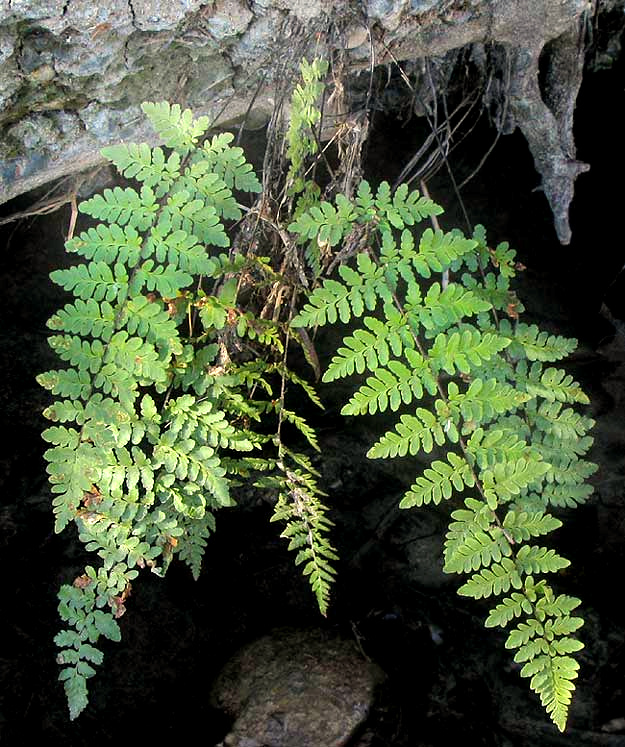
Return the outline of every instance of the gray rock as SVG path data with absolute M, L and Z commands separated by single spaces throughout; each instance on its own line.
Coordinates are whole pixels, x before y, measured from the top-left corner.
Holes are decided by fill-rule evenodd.
M 358 726 L 366 719 L 372 704 L 375 686 L 382 678 L 380 670 L 364 659 L 355 644 L 320 630 L 278 629 L 241 649 L 227 664 L 212 687 L 212 703 L 237 719 L 221 747 L 340 747 L 346 744 Z
M 444 0 L 368 0 L 360 5 L 366 14 L 356 13 L 354 4 L 315 0 L 151 0 L 0 0 L 0 203 L 61 176 L 76 173 L 101 161 L 100 149 L 120 136 L 135 142 L 144 136 L 145 126 L 132 115 L 144 100 L 165 100 L 192 107 L 197 115 L 220 116 L 222 127 L 245 113 L 252 98 L 265 119 L 275 100 L 277 70 L 290 82 L 301 56 L 326 52 L 324 45 L 341 44 L 331 28 L 344 28 L 348 51 L 346 69 L 355 74 L 370 67 L 369 27 L 373 27 L 374 58 L 382 65 L 396 60 L 437 59 L 450 51 L 477 44 L 501 48 L 502 80 L 511 67 L 506 123 L 504 133 L 519 127 L 528 141 L 562 243 L 570 239 L 568 213 L 576 177 L 587 168 L 575 159 L 572 116 L 584 64 L 577 40 L 592 5 L 586 0 L 467 0 L 461 4 Z M 59 111 L 95 126 L 81 133 L 59 126 Z M 547 60 L 545 92 L 538 88 L 538 60 Z M 610 0 L 597 8 L 623 7 L 625 0 Z M 542 54 L 547 42 L 553 46 L 549 59 Z M 122 112 L 128 112 L 130 120 L 119 122 Z M 428 88 L 415 98 L 428 98 Z

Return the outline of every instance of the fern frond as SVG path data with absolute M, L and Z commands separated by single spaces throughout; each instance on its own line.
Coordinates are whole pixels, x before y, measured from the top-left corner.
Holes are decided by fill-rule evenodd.
M 540 396 L 550 402 L 560 401 L 566 403 L 578 402 L 584 404 L 589 404 L 588 398 L 578 383 L 573 380 L 572 376 L 568 374 L 562 369 L 550 368 L 543 369 L 539 362 L 534 362 L 529 369 L 522 360 L 518 367 L 519 381 L 524 384 L 526 391 L 533 396 Z
M 510 283 L 509 279 L 503 275 L 488 272 L 480 282 L 474 277 L 468 274 L 463 274 L 461 279 L 464 286 L 470 290 L 480 298 L 487 302 L 496 310 L 504 312 L 506 314 L 512 313 L 514 318 L 524 311 L 524 307 L 513 291 L 510 290 Z M 471 255 L 465 255 L 465 258 Z
M 141 107 L 151 123 L 155 131 L 167 147 L 184 156 L 196 145 L 199 139 L 209 127 L 209 118 L 205 116 L 194 118 L 191 109 L 182 110 L 180 105 L 164 101 L 159 103 L 149 102 L 144 102 Z
M 376 369 L 373 376 L 367 378 L 366 383 L 359 388 L 341 411 L 342 415 L 374 414 L 378 411 L 385 412 L 390 405 L 391 411 L 397 411 L 402 404 L 409 404 L 415 399 L 421 399 L 424 392 L 424 380 L 427 389 L 431 392 L 435 385 L 435 380 L 425 359 L 416 351 L 406 350 L 406 357 L 410 360 L 411 369 L 399 360 L 390 360 L 386 368 L 382 367 Z
M 517 460 L 496 464 L 491 468 L 485 470 L 480 474 L 484 495 L 493 511 L 500 502 L 508 502 L 530 485 L 543 477 L 550 470 L 550 465 L 523 457 Z
M 302 173 L 308 158 L 317 153 L 318 148 L 317 141 L 313 131 L 321 119 L 321 112 L 317 102 L 325 88 L 322 81 L 328 70 L 328 61 L 317 58 L 310 63 L 303 59 L 300 68 L 302 82 L 296 85 L 291 98 L 291 115 L 285 138 L 287 147 L 286 156 L 290 164 L 287 176 L 287 183 L 289 187 L 289 193 L 293 195 L 305 191 L 307 183 Z
M 125 264 L 129 267 L 133 267 L 138 262 L 141 251 L 141 237 L 134 227 L 130 226 L 121 227 L 114 223 L 109 226 L 101 224 L 82 233 L 68 242 L 68 251 L 101 263 L 112 264 L 117 262 Z
M 435 442 L 439 446 L 444 444 L 446 440 L 445 433 L 437 417 L 428 410 L 418 407 L 414 415 L 403 414 L 393 430 L 386 432 L 380 439 L 367 453 L 368 458 L 385 458 L 418 454 L 420 450 L 430 453 L 434 447 Z
M 477 599 L 490 597 L 494 594 L 498 595 L 508 591 L 512 588 L 521 589 L 522 585 L 521 577 L 515 563 L 512 558 L 502 558 L 501 563 L 494 563 L 489 567 L 472 576 L 469 580 L 458 589 L 458 594 L 471 597 Z
M 85 300 L 79 298 L 72 304 L 67 304 L 48 320 L 47 325 L 50 329 L 57 331 L 63 331 L 74 334 L 99 338 L 106 342 L 112 336 L 115 326 L 116 311 L 108 301 L 97 302 L 92 297 Z
M 366 370 L 375 371 L 379 366 L 388 364 L 391 352 L 388 345 L 385 325 L 373 317 L 365 317 L 363 323 L 367 329 L 357 329 L 353 336 L 344 338 L 345 346 L 338 349 L 323 377 L 324 383 L 353 374 L 355 372 L 362 373 Z
M 481 334 L 477 329 L 467 328 L 463 330 L 438 334 L 429 352 L 430 359 L 433 366 L 450 374 L 459 373 L 469 373 L 474 366 L 479 366 L 500 352 L 508 346 L 510 341 L 494 333 Z
M 202 561 L 208 538 L 215 530 L 215 520 L 213 514 L 208 510 L 201 519 L 191 519 L 183 518 L 180 523 L 183 533 L 177 538 L 176 545 L 176 550 L 180 559 L 186 563 L 191 570 L 194 580 L 198 580 L 200 576 Z
M 360 317 L 365 309 L 374 311 L 380 299 L 385 303 L 392 304 L 392 295 L 386 284 L 384 268 L 377 266 L 366 253 L 359 253 L 356 257 L 358 276 L 344 266 L 338 271 L 346 284 L 331 279 L 327 280 L 309 296 L 303 308 L 292 320 L 291 325 L 296 328 L 318 326 L 336 322 L 339 317 L 343 323 L 347 323 L 353 316 Z
M 478 425 L 491 420 L 496 416 L 519 408 L 522 404 L 530 399 L 529 395 L 519 391 L 511 385 L 493 379 L 483 380 L 478 378 L 473 380 L 466 392 L 462 393 L 456 383 L 452 381 L 448 384 L 447 393 L 448 401 L 453 411 L 457 411 L 465 421 L 471 422 L 473 428 Z
M 284 475 L 283 489 L 276 504 L 271 521 L 282 521 L 287 525 L 280 536 L 289 540 L 289 550 L 297 550 L 295 565 L 303 565 L 303 574 L 307 576 L 321 612 L 325 617 L 328 608 L 331 585 L 334 581 L 335 571 L 331 562 L 338 559 L 335 551 L 326 535 L 332 524 L 326 514 L 326 509 L 319 498 L 320 492 L 316 485 L 314 475 L 305 469 L 285 469 Z
M 65 667 L 60 671 L 59 680 L 63 682 L 70 712 L 70 719 L 75 719 L 87 705 L 88 693 L 86 681 L 96 673 L 91 664 L 100 665 L 104 656 L 94 645 L 101 635 L 113 641 L 119 641 L 121 637 L 119 627 L 113 615 L 96 608 L 95 594 L 90 587 L 92 582 L 88 577 L 75 586 L 63 585 L 59 593 L 59 613 L 63 621 L 69 624 L 71 628 L 61 631 L 55 638 L 55 643 L 61 650 L 57 658 L 58 663 Z
M 563 403 L 558 401 L 541 403 L 535 413 L 530 413 L 531 422 L 537 428 L 549 436 L 549 443 L 560 444 L 564 441 L 579 441 L 595 424 L 595 420 L 583 416 L 570 408 L 563 408 Z
M 235 137 L 232 133 L 224 132 L 213 136 L 210 141 L 205 142 L 202 149 L 202 162 L 210 172 L 216 174 L 225 184 L 229 188 L 251 193 L 259 193 L 262 189 L 262 185 L 253 171 L 252 165 L 247 162 L 242 148 L 230 146 Z
M 148 259 L 135 269 L 130 286 L 130 293 L 134 296 L 139 295 L 144 288 L 148 291 L 154 291 L 164 298 L 175 298 L 181 290 L 189 286 L 193 281 L 193 276 L 183 270 L 177 268 L 175 264 L 158 265 L 152 259 Z
M 127 225 L 140 231 L 146 231 L 154 222 L 158 209 L 158 205 L 155 194 L 151 188 L 144 185 L 140 193 L 130 187 L 123 189 L 117 186 L 112 190 L 106 188 L 102 194 L 97 194 L 79 204 L 79 211 L 96 219 L 103 220 L 114 225 L 125 226 Z M 75 245 L 70 241 L 68 251 Z
M 129 299 L 118 319 L 119 326 L 124 326 L 131 335 L 138 335 L 153 345 L 159 353 L 159 357 L 182 354 L 182 346 L 176 324 L 164 307 L 163 303 L 145 296 L 136 296 Z
M 513 328 L 509 321 L 504 319 L 500 324 L 500 333 L 510 338 L 511 342 L 509 354 L 516 358 L 526 357 L 529 361 L 553 361 L 565 358 L 577 348 L 577 340 L 565 338 L 557 335 L 550 335 L 546 332 L 540 331 L 537 325 L 529 325 L 522 323 L 516 323 Z
M 322 202 L 301 213 L 296 220 L 288 226 L 288 230 L 298 235 L 301 241 L 314 239 L 320 244 L 325 244 L 332 247 L 337 245 L 352 229 L 356 216 L 351 202 L 343 195 L 339 194 L 336 198 L 336 207 L 327 202 Z
M 469 573 L 483 567 L 489 567 L 491 563 L 501 561 L 503 557 L 509 557 L 512 553 L 512 549 L 505 535 L 499 527 L 490 524 L 486 531 L 471 516 L 470 520 L 451 522 L 446 538 L 444 556 L 445 560 L 444 571 L 450 573 Z
M 147 188 L 154 188 L 155 197 L 160 198 L 168 192 L 180 175 L 181 158 L 177 152 L 172 152 L 166 159 L 164 151 L 158 147 L 152 149 L 145 143 L 140 144 L 123 144 L 108 146 L 101 150 L 101 154 L 115 165 L 121 175 L 129 179 L 135 179 L 143 183 Z
M 419 321 L 427 331 L 428 336 L 443 330 L 450 326 L 459 322 L 465 318 L 487 311 L 492 307 L 488 302 L 480 298 L 472 291 L 467 290 L 459 284 L 451 283 L 442 291 L 439 282 L 434 282 L 430 287 L 424 300 L 424 304 L 418 313 Z
M 77 371 L 73 369 L 68 369 L 64 370 L 52 370 L 38 375 L 36 379 L 39 384 L 53 394 L 72 399 L 87 399 L 91 393 L 92 389 L 91 377 L 87 371 Z
M 66 269 L 53 271 L 50 275 L 51 279 L 66 290 L 73 292 L 75 296 L 84 300 L 91 298 L 96 301 L 123 302 L 127 296 L 129 279 L 128 273 L 125 265 L 118 262 L 111 266 L 103 261 L 94 261 L 87 264 L 77 265 Z
M 473 433 L 467 443 L 467 452 L 481 469 L 493 466 L 503 461 L 515 461 L 520 458 L 529 456 L 527 443 L 519 437 L 518 432 L 500 429 L 497 424 L 486 430 L 478 427 Z
M 504 627 L 512 620 L 525 614 L 528 615 L 533 612 L 533 606 L 528 598 L 523 593 L 513 592 L 510 596 L 505 598 L 494 608 L 490 612 L 485 622 L 485 627 L 489 628 L 497 626 Z
M 461 491 L 466 487 L 473 487 L 475 483 L 475 478 L 470 466 L 465 460 L 452 452 L 448 452 L 447 456 L 448 462 L 443 462 L 438 460 L 431 462 L 431 468 L 425 469 L 422 476 L 418 477 L 399 504 L 400 508 L 410 508 L 414 506 L 420 506 L 432 502 L 437 505 L 444 499 L 450 499 L 454 490 Z
M 510 509 L 506 515 L 503 522 L 503 526 L 508 536 L 517 543 L 535 537 L 547 534 L 562 526 L 562 521 L 548 514 L 544 514 L 539 512 L 530 513 L 522 511 L 518 512 Z
M 464 255 L 474 250 L 476 244 L 475 240 L 465 238 L 459 233 L 445 233 L 427 228 L 422 234 L 417 251 L 413 257 L 413 264 L 418 274 L 425 278 L 430 278 L 433 271 L 440 274 L 462 259 Z
M 385 181 L 381 181 L 374 198 L 368 182 L 364 181 L 359 185 L 356 205 L 360 209 L 362 218 L 376 221 L 382 231 L 389 231 L 393 229 L 402 229 L 408 226 L 412 226 L 426 218 L 438 215 L 442 212 L 442 208 L 431 200 L 421 196 L 417 190 L 409 191 L 408 184 L 402 184 L 392 193 L 389 183 Z

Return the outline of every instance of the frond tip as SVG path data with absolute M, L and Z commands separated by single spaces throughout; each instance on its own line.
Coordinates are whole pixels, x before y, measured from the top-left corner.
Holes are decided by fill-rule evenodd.
M 327 510 L 320 499 L 321 494 L 316 484 L 314 475 L 308 470 L 298 468 L 285 470 L 282 480 L 282 490 L 276 503 L 271 521 L 282 521 L 287 525 L 280 536 L 289 540 L 288 549 L 297 551 L 295 563 L 303 566 L 303 574 L 308 577 L 322 615 L 327 616 L 331 587 L 336 573 L 331 562 L 339 559 L 327 536 L 332 523 L 327 516 Z

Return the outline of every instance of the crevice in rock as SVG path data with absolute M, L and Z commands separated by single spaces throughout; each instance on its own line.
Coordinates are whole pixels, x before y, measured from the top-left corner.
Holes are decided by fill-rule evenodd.
M 138 30 L 139 30 L 137 23 L 136 14 L 134 6 L 132 0 L 128 0 L 128 7 L 130 12 L 132 27 Z

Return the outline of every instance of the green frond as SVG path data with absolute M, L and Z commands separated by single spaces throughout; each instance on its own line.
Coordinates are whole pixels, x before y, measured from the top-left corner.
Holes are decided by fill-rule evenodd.
M 200 575 L 203 557 L 209 536 L 215 531 L 215 520 L 213 514 L 207 511 L 201 519 L 181 519 L 181 526 L 184 532 L 177 539 L 176 546 L 176 550 L 180 559 L 188 565 L 192 573 L 194 580 L 198 580 Z
M 477 329 L 471 327 L 449 333 L 439 333 L 428 353 L 433 366 L 453 375 L 456 371 L 460 373 L 470 373 L 472 367 L 480 366 L 482 362 L 495 356 L 509 345 L 509 341 L 494 333 L 481 334 Z
M 150 292 L 154 291 L 164 298 L 175 298 L 181 290 L 189 286 L 193 281 L 193 276 L 187 272 L 177 268 L 175 264 L 161 265 L 156 264 L 153 259 L 148 259 L 135 269 L 129 289 L 132 296 L 137 296 L 145 289 Z
M 516 557 L 516 562 L 518 570 L 526 575 L 533 574 L 541 574 L 555 572 L 569 566 L 571 562 L 560 556 L 552 549 L 529 545 L 523 545 L 518 551 Z
M 509 246 L 508 242 L 501 242 L 494 250 L 489 248 L 490 260 L 503 277 L 510 278 L 516 276 L 515 253 Z
M 85 408 L 81 401 L 67 400 L 60 400 L 44 410 L 43 414 L 45 418 L 53 422 L 75 422 L 79 425 L 83 425 L 85 418 Z
M 496 464 L 491 468 L 484 470 L 480 475 L 485 497 L 493 510 L 501 503 L 510 501 L 533 483 L 540 480 L 550 470 L 550 465 L 543 462 L 522 457 L 517 460 Z
M 144 185 L 139 194 L 130 187 L 123 189 L 117 186 L 112 190 L 106 188 L 102 194 L 97 194 L 79 204 L 79 211 L 95 219 L 102 220 L 114 225 L 125 226 L 127 225 L 140 231 L 146 231 L 154 222 L 158 209 L 158 204 L 153 189 Z M 69 247 L 67 251 L 74 251 Z M 70 246 L 74 246 L 70 240 Z
M 521 590 L 522 584 L 521 577 L 515 563 L 512 558 L 502 558 L 501 563 L 495 563 L 475 574 L 464 584 L 458 590 L 458 595 L 471 597 L 476 599 L 487 598 L 494 594 L 498 595 L 507 592 L 512 588 Z
M 171 198 L 172 213 L 177 225 L 197 235 L 203 239 L 211 225 L 215 225 L 213 216 L 226 220 L 240 220 L 242 216 L 241 209 L 231 189 L 219 175 L 211 170 L 211 165 L 206 158 L 190 165 L 176 185 L 178 190 Z M 222 246 L 227 239 L 223 235 L 217 241 L 206 242 Z
M 352 204 L 344 195 L 339 194 L 336 198 L 336 207 L 327 202 L 322 202 L 301 213 L 296 220 L 288 226 L 288 230 L 298 235 L 300 242 L 313 239 L 319 244 L 335 246 L 351 231 L 356 217 Z
M 96 301 L 123 302 L 127 296 L 128 290 L 129 277 L 125 265 L 117 262 L 112 266 L 103 261 L 94 261 L 87 264 L 83 264 L 71 267 L 67 269 L 53 271 L 50 276 L 53 281 L 83 300 L 91 298 Z
M 201 162 L 207 170 L 219 177 L 230 190 L 234 189 L 245 192 L 258 193 L 262 191 L 262 186 L 254 172 L 251 164 L 247 162 L 242 148 L 230 146 L 235 136 L 231 133 L 225 132 L 215 135 L 204 143 L 201 153 Z M 202 191 L 205 186 L 201 186 Z
M 513 462 L 521 458 L 529 456 L 527 443 L 518 436 L 517 432 L 500 429 L 496 424 L 487 429 L 478 428 L 473 432 L 467 443 L 467 452 L 474 459 L 476 464 L 482 469 L 488 468 L 504 461 Z
M 330 382 L 336 379 L 351 375 L 355 372 L 362 373 L 366 370 L 374 371 L 380 366 L 386 366 L 389 362 L 391 353 L 387 339 L 387 329 L 383 323 L 372 317 L 366 317 L 362 323 L 368 328 L 355 330 L 354 335 L 343 339 L 345 346 L 338 348 L 329 365 L 323 377 L 323 382 Z
M 386 284 L 384 268 L 380 267 L 365 253 L 359 253 L 356 257 L 358 274 L 346 266 L 342 266 L 339 272 L 345 284 L 332 279 L 327 280 L 310 294 L 303 308 L 294 318 L 290 324 L 294 327 L 305 327 L 322 326 L 328 323 L 335 323 L 339 317 L 343 323 L 349 322 L 352 316 L 360 317 L 365 309 L 374 311 L 380 298 L 384 303 L 392 303 L 392 295 Z
M 469 317 L 490 310 L 491 306 L 488 302 L 480 298 L 472 291 L 465 289 L 461 284 L 451 283 L 442 291 L 439 282 L 434 282 L 430 287 L 424 301 L 424 305 L 418 310 L 418 319 L 425 329 L 428 336 L 432 335 L 462 321 L 465 317 Z
M 98 302 L 91 298 L 84 300 L 79 298 L 72 304 L 67 304 L 48 320 L 47 325 L 52 330 L 99 338 L 105 342 L 109 340 L 114 331 L 116 314 L 115 308 L 107 301 Z
M 69 708 L 70 719 L 75 719 L 86 707 L 88 699 L 87 679 L 94 675 L 95 671 L 91 664 L 100 665 L 103 660 L 103 653 L 92 644 L 96 644 L 101 636 L 117 642 L 121 639 L 119 627 L 112 613 L 96 608 L 96 596 L 91 586 L 91 581 L 87 579 L 84 587 L 65 585 L 59 590 L 59 615 L 64 622 L 69 624 L 70 628 L 61 631 L 55 638 L 55 643 L 61 650 L 57 657 L 57 662 L 64 667 L 59 674 L 59 680 L 63 682 Z
M 92 385 L 91 378 L 88 372 L 83 370 L 79 371 L 72 369 L 64 370 L 53 370 L 40 374 L 36 378 L 37 382 L 44 388 L 49 390 L 52 394 L 73 399 L 88 399 L 92 389 Z
M 530 687 L 541 697 L 541 702 L 558 728 L 563 731 L 565 727 L 574 686 L 573 682 L 578 676 L 579 664 L 569 654 L 581 650 L 584 644 L 568 635 L 578 629 L 583 622 L 578 618 L 570 618 L 569 613 L 579 600 L 562 597 L 563 605 L 559 608 L 547 586 L 544 591 L 545 596 L 536 602 L 536 610 L 544 602 L 551 606 L 552 616 L 545 619 L 543 608 L 542 622 L 535 617 L 529 617 L 510 632 L 506 644 L 506 648 L 517 649 L 514 660 L 524 664 L 520 676 L 531 678 Z
M 165 432 L 153 453 L 153 468 L 160 471 L 155 490 L 165 499 L 170 499 L 178 512 L 191 518 L 202 518 L 207 508 L 218 508 L 234 505 L 230 495 L 228 481 L 225 477 L 225 471 L 214 449 L 207 446 L 199 445 L 192 439 L 181 440 Z
M 512 548 L 503 531 L 495 525 L 490 525 L 485 532 L 477 521 L 455 521 L 450 524 L 445 543 L 445 561 L 444 570 L 448 573 L 469 573 L 483 567 L 488 567 L 494 562 L 500 562 L 503 557 L 509 557 L 512 553 Z
M 176 323 L 165 309 L 163 302 L 151 299 L 146 296 L 136 296 L 129 299 L 125 305 L 122 313 L 118 318 L 118 326 L 124 326 L 130 335 L 137 335 L 154 345 L 160 356 L 178 355 L 182 353 L 182 345 Z
M 109 226 L 100 224 L 69 240 L 66 245 L 67 251 L 71 253 L 76 253 L 88 259 L 107 264 L 122 263 L 132 267 L 138 262 L 141 251 L 141 238 L 135 228 L 129 225 L 122 228 L 114 223 Z
M 500 333 L 511 339 L 511 345 L 509 349 L 509 354 L 516 358 L 524 357 L 531 361 L 555 361 L 566 357 L 576 349 L 578 340 L 566 338 L 556 335 L 550 335 L 546 332 L 542 331 L 535 325 L 529 325 L 519 322 L 512 326 L 509 321 L 504 319 L 500 324 Z
M 367 181 L 362 181 L 359 187 L 356 203 L 361 213 L 361 219 L 375 220 L 382 231 L 396 229 L 402 229 L 408 226 L 412 226 L 428 217 L 433 217 L 443 212 L 441 207 L 429 199 L 421 196 L 417 190 L 409 191 L 408 184 L 402 184 L 392 193 L 389 183 L 385 181 L 381 182 L 374 197 Z
M 429 392 L 435 385 L 435 381 L 427 363 L 416 351 L 407 350 L 405 355 L 410 358 L 411 369 L 399 360 L 389 360 L 386 368 L 382 367 L 376 369 L 373 376 L 367 378 L 366 383 L 359 388 L 340 412 L 344 415 L 357 415 L 367 413 L 374 414 L 378 411 L 385 412 L 390 405 L 391 411 L 397 411 L 402 404 L 409 404 L 415 399 L 421 399 L 424 392 L 424 379 Z
M 203 116 L 196 119 L 190 109 L 182 110 L 179 104 L 171 104 L 166 101 L 156 103 L 144 102 L 141 107 L 151 123 L 156 133 L 163 141 L 165 145 L 183 156 L 195 147 L 201 137 L 209 127 L 209 117 Z
M 285 421 L 293 424 L 306 439 L 311 446 L 317 451 L 320 451 L 320 449 L 315 431 L 306 421 L 305 419 L 296 413 L 285 408 L 280 409 L 281 414 Z
M 286 524 L 281 536 L 289 540 L 289 550 L 297 551 L 295 563 L 303 566 L 303 574 L 309 577 L 309 582 L 317 601 L 320 612 L 325 616 L 328 608 L 331 588 L 336 574 L 331 562 L 338 559 L 335 551 L 328 539 L 327 534 L 332 524 L 327 515 L 327 510 L 319 498 L 320 493 L 316 484 L 315 475 L 305 468 L 285 469 L 283 477 L 283 488 L 276 503 L 271 521 L 280 521 Z
M 549 484 L 543 487 L 540 497 L 545 506 L 550 505 L 555 507 L 568 508 L 575 508 L 579 505 L 583 504 L 594 491 L 594 489 L 592 485 L 571 482 L 562 484 Z
M 546 534 L 562 526 L 561 520 L 548 514 L 544 514 L 539 512 L 530 513 L 522 511 L 509 510 L 502 523 L 507 535 L 511 537 L 517 544 L 528 539 Z
M 437 231 L 427 228 L 422 234 L 417 251 L 412 258 L 414 267 L 418 274 L 425 278 L 430 278 L 433 272 L 439 273 L 443 272 L 462 259 L 464 255 L 474 250 L 476 244 L 475 240 L 465 238 L 459 233 Z M 404 238 L 402 235 L 402 243 Z
M 101 150 L 101 154 L 115 165 L 121 175 L 129 179 L 135 179 L 141 182 L 148 188 L 154 188 L 155 197 L 159 198 L 166 194 L 180 176 L 180 167 L 181 161 L 180 154 L 174 151 L 166 158 L 163 150 L 159 147 L 152 148 L 144 142 L 140 144 L 123 144 L 108 146 Z
M 321 118 L 319 100 L 324 90 L 323 79 L 328 71 L 328 62 L 317 57 L 312 63 L 302 60 L 300 70 L 302 81 L 296 84 L 291 99 L 291 110 L 288 127 L 285 137 L 287 158 L 290 164 L 287 176 L 287 182 L 290 186 L 289 193 L 293 195 L 304 191 L 308 182 L 302 174 L 308 158 L 318 152 L 317 138 L 313 134 L 314 128 L 318 126 Z
M 395 426 L 394 430 L 386 432 L 380 439 L 367 453 L 368 458 L 386 458 L 398 456 L 415 455 L 422 450 L 427 453 L 431 452 L 435 444 L 440 446 L 444 444 L 446 440 L 445 433 L 436 416 L 424 408 L 417 408 L 415 415 L 401 415 L 400 420 Z
M 530 411 L 529 416 L 533 425 L 550 437 L 549 443 L 561 445 L 564 441 L 578 442 L 596 423 L 593 419 L 585 417 L 570 408 L 563 408 L 563 403 L 559 401 L 542 401 L 535 413 Z
M 430 503 L 439 504 L 441 500 L 451 498 L 454 490 L 460 492 L 466 487 L 473 487 L 475 483 L 475 478 L 470 466 L 464 459 L 450 451 L 447 455 L 448 463 L 437 460 L 431 463 L 431 468 L 426 468 L 422 476 L 418 477 L 399 504 L 400 508 L 409 508 Z
M 517 592 L 513 592 L 510 596 L 505 598 L 494 608 L 490 612 L 485 622 L 485 627 L 489 628 L 497 626 L 504 627 L 512 620 L 525 614 L 528 615 L 533 612 L 533 606 L 525 594 Z
M 518 391 L 514 386 L 492 379 L 486 380 L 475 378 L 465 392 L 461 392 L 456 383 L 452 381 L 448 384 L 447 393 L 448 401 L 453 411 L 461 415 L 465 422 L 470 422 L 473 430 L 476 426 L 491 420 L 496 416 L 518 409 L 522 404 L 530 399 L 530 394 Z
M 588 398 L 579 385 L 573 378 L 562 369 L 550 368 L 543 369 L 539 362 L 534 362 L 529 369 L 522 360 L 517 367 L 519 382 L 523 384 L 527 392 L 533 396 L 539 396 L 550 402 L 577 403 L 589 404 Z
M 510 282 L 508 278 L 501 274 L 496 274 L 489 272 L 480 280 L 468 274 L 463 274 L 461 279 L 464 286 L 480 298 L 491 305 L 495 310 L 504 312 L 506 314 L 512 313 L 516 315 L 520 314 L 524 311 L 524 307 L 513 291 L 510 288 Z

